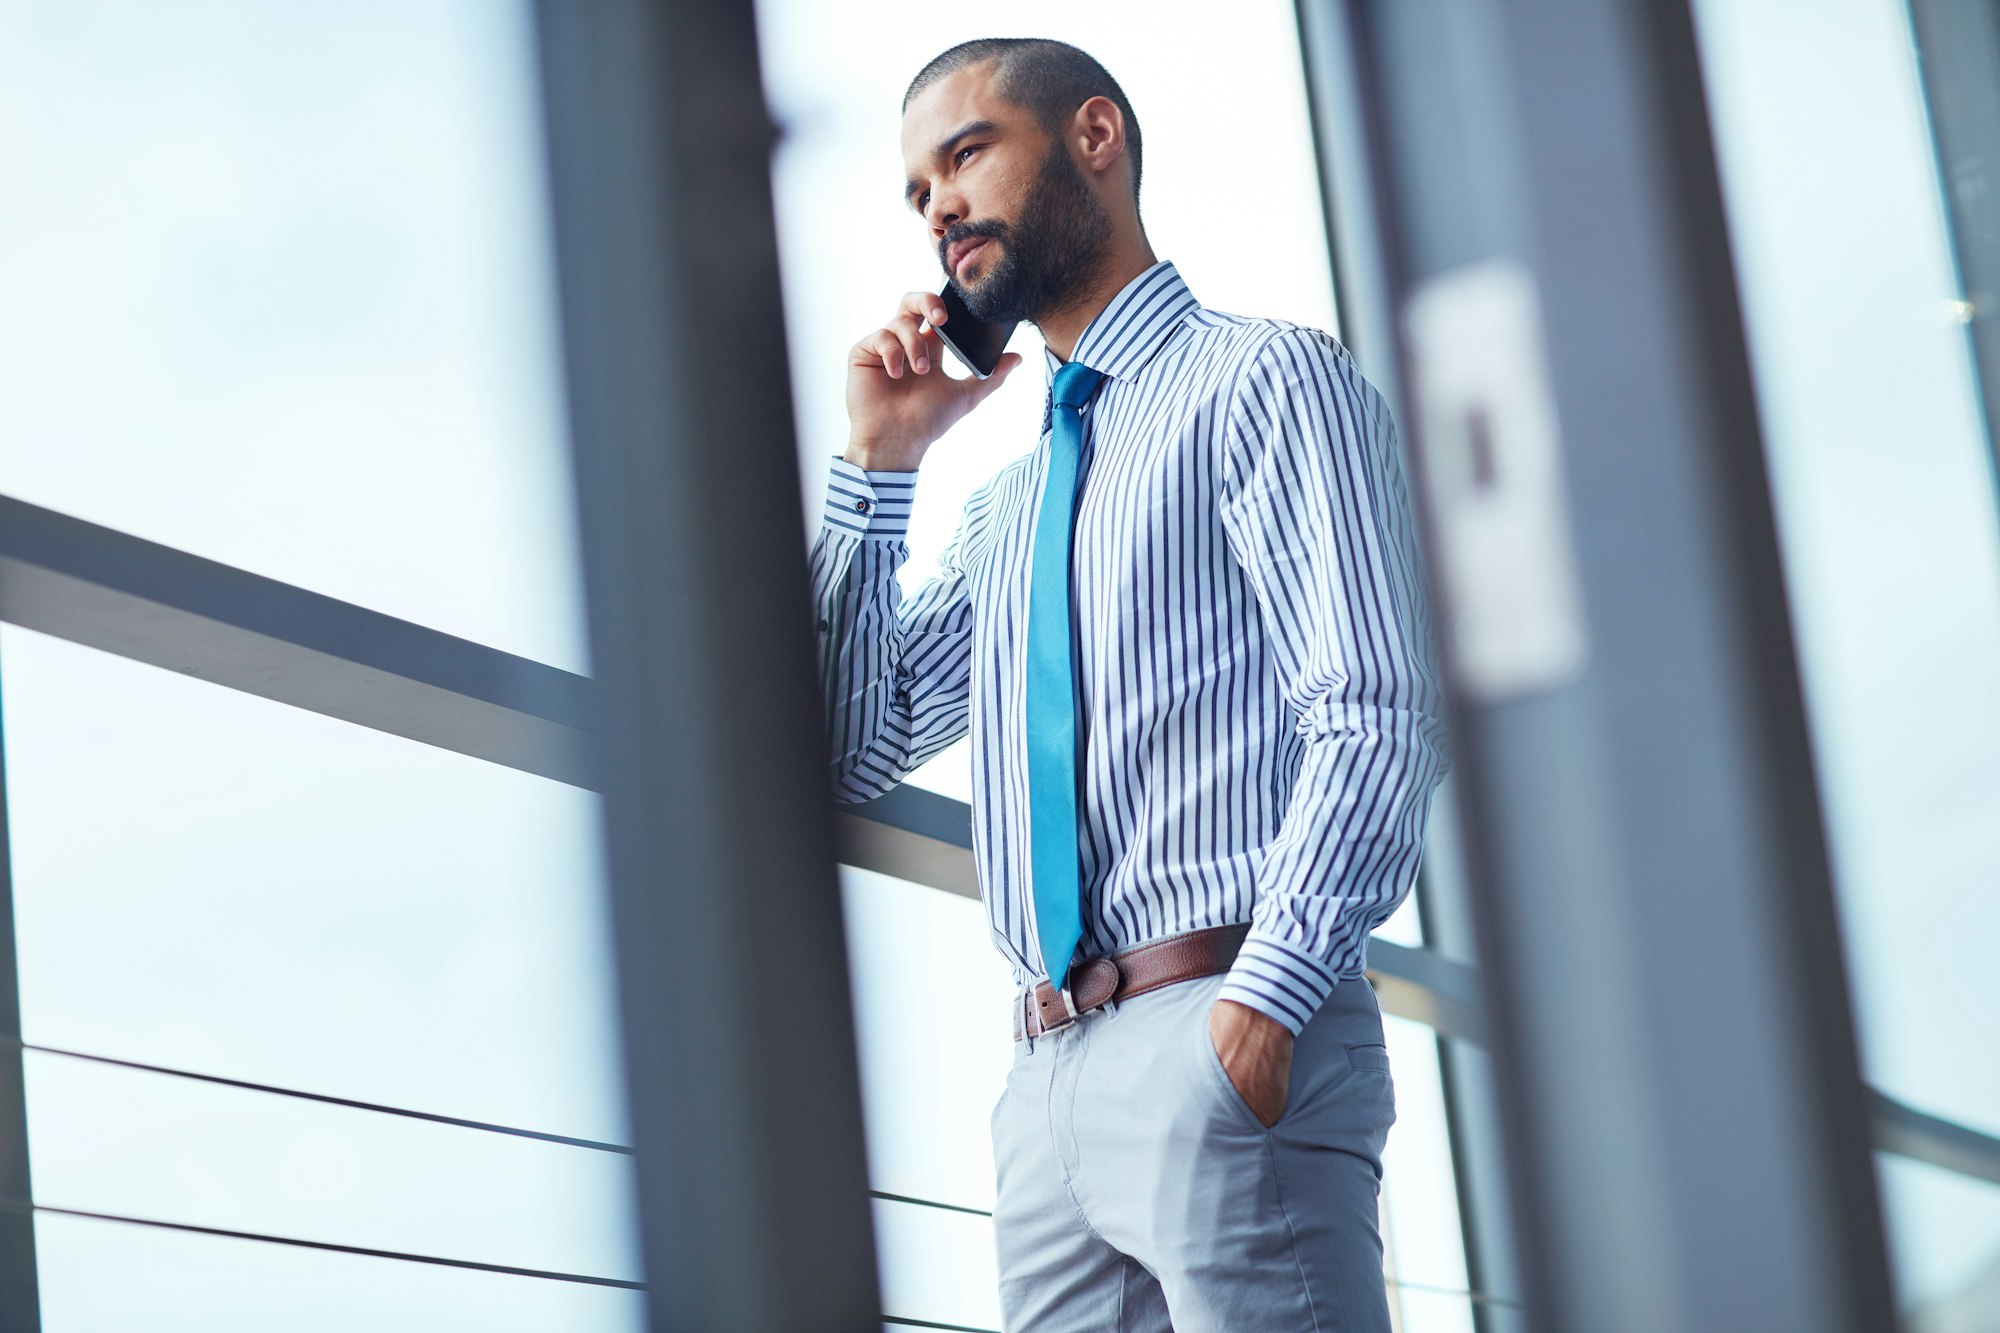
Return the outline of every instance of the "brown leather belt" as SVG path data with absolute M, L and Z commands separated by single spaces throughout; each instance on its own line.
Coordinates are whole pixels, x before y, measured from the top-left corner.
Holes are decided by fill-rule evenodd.
M 1042 979 L 1014 1005 L 1014 1040 L 1064 1028 L 1083 1013 L 1172 984 L 1229 970 L 1249 929 L 1247 922 L 1180 933 L 1072 966 L 1067 977 L 1069 985 L 1060 991 Z

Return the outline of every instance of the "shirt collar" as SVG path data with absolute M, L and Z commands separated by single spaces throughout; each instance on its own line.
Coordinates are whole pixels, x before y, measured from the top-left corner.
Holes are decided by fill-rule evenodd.
M 1131 382 L 1166 342 L 1185 317 L 1201 307 L 1171 262 L 1162 260 L 1130 281 L 1087 326 L 1077 342 L 1072 358 L 1112 379 Z M 1045 347 L 1047 374 L 1050 384 L 1063 362 Z

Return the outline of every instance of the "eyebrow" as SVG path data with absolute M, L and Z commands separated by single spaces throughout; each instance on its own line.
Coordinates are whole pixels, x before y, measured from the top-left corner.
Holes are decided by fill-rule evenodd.
M 933 160 L 949 158 L 962 139 L 974 136 L 990 134 L 999 128 L 996 122 L 988 120 L 976 120 L 965 124 L 941 141 L 933 151 Z M 913 177 L 906 181 L 903 198 L 907 207 L 922 187 L 922 182 Z

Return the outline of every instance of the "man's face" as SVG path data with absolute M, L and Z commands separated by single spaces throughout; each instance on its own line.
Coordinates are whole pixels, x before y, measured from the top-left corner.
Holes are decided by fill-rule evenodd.
M 941 264 L 977 317 L 996 321 L 1045 319 L 1082 300 L 1107 259 L 1112 221 L 1063 142 L 1047 135 L 1028 112 L 1000 96 L 989 64 L 960 70 L 925 89 L 905 110 L 902 138 L 908 177 L 905 201 L 924 219 Z

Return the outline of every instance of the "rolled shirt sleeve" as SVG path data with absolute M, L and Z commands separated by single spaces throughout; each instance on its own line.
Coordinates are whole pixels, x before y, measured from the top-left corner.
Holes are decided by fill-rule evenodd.
M 1297 1034 L 1340 979 L 1362 974 L 1368 933 L 1399 906 L 1415 879 L 1430 798 L 1449 762 L 1428 607 L 1394 429 L 1385 405 L 1337 342 L 1313 330 L 1291 328 L 1264 342 L 1245 367 L 1224 433 L 1218 510 L 1232 552 L 1251 585 L 1304 752 L 1277 830 L 1260 862 L 1250 932 L 1218 996 L 1258 1009 Z

